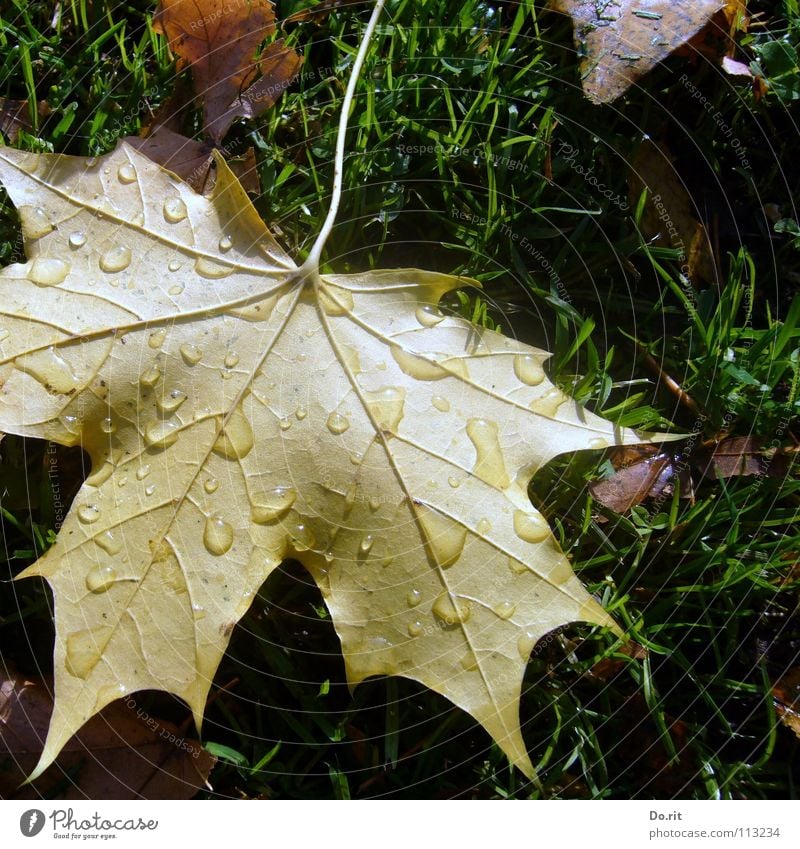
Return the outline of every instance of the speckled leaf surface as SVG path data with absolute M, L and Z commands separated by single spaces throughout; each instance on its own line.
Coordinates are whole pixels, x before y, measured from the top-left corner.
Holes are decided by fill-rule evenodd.
M 300 559 L 321 589 L 339 636 L 351 684 L 378 673 L 415 678 L 475 716 L 522 771 L 533 774 L 518 723 L 519 694 L 526 661 L 538 637 L 564 623 L 579 620 L 616 627 L 585 590 L 525 490 L 532 473 L 559 452 L 641 441 L 642 435 L 618 428 L 579 407 L 550 383 L 541 366 L 548 354 L 437 311 L 439 297 L 465 280 L 409 268 L 303 279 L 268 231 L 220 157 L 215 192 L 206 199 L 126 145 L 97 160 L 0 150 L 0 178 L 20 212 L 29 262 L 6 267 L 0 276 L 0 430 L 87 448 L 93 467 L 49 552 L 19 577 L 42 575 L 55 591 L 55 708 L 40 771 L 88 718 L 119 697 L 146 688 L 170 691 L 189 703 L 199 725 L 210 686 L 233 629 L 263 582 L 286 556 Z
M 709 22 L 712 16 L 727 4 L 723 0 L 552 0 L 550 7 L 572 17 L 576 49 L 579 55 L 582 84 L 586 96 L 595 103 L 610 103 L 625 92 L 628 88 L 676 49 L 688 41 Z

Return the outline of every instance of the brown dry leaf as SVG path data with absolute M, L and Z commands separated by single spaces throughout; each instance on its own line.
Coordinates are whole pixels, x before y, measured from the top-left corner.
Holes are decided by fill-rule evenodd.
M 615 676 L 625 668 L 629 661 L 621 659 L 619 655 L 639 661 L 644 660 L 648 655 L 648 650 L 637 642 L 630 640 L 616 650 L 613 656 L 604 658 L 599 661 L 591 668 L 591 676 L 605 682 Z
M 267 0 L 252 0 L 246 3 L 230 3 L 225 0 L 161 0 L 153 28 L 167 37 L 171 51 L 181 58 L 181 65 L 191 69 L 195 91 L 204 98 L 204 129 L 218 145 L 233 121 L 240 117 L 254 117 L 269 108 L 292 82 L 303 60 L 280 41 L 270 44 L 261 56 L 257 58 L 258 46 L 276 31 L 273 4 Z
M 765 476 L 783 479 L 789 472 L 791 464 L 791 456 L 784 451 L 772 449 L 768 450 L 764 447 L 765 441 L 757 437 L 730 437 L 722 440 L 715 444 L 702 446 L 693 456 L 693 465 L 701 475 L 712 479 L 720 477 L 724 479 L 741 476 Z
M 33 127 L 30 117 L 28 100 L 16 100 L 0 97 L 0 132 L 12 143 L 16 140 L 21 130 L 32 133 Z M 42 100 L 37 103 L 37 111 L 40 118 L 47 117 L 52 111 L 46 101 Z
M 571 16 L 574 26 L 574 37 L 578 53 L 581 57 L 580 70 L 584 92 L 594 103 L 609 103 L 618 97 L 662 60 L 704 28 L 714 14 L 725 6 L 724 0 L 552 0 L 551 8 Z
M 773 685 L 773 693 L 775 709 L 782 723 L 788 728 L 793 731 L 796 736 L 800 738 L 800 667 L 793 667 Z
M 679 261 L 684 267 L 684 271 L 694 284 L 716 282 L 716 268 L 708 235 L 703 224 L 694 217 L 695 206 L 687 189 L 673 165 L 672 157 L 665 145 L 646 140 L 641 143 L 632 156 L 628 178 L 629 202 L 633 208 L 637 207 L 642 192 L 646 187 L 648 194 L 640 226 L 642 234 L 647 241 L 657 246 L 672 248 L 680 251 Z
M 120 143 L 126 143 L 138 150 L 153 161 L 180 177 L 197 192 L 205 193 L 213 189 L 213 177 L 211 173 L 212 153 L 214 146 L 209 142 L 199 142 L 190 139 L 164 126 L 159 126 L 147 138 L 125 137 Z
M 628 446 L 612 450 L 609 454 L 609 459 L 617 471 L 609 478 L 590 484 L 589 489 L 593 497 L 603 505 L 620 514 L 625 513 L 648 498 L 657 497 L 671 489 L 676 475 L 672 454 L 660 452 L 657 446 L 642 446 Z
M 148 716 L 131 697 L 128 703 L 116 702 L 91 719 L 74 737 L 67 741 L 56 761 L 32 784 L 20 786 L 40 759 L 54 704 L 48 688 L 43 682 L 30 680 L 18 675 L 4 676 L 0 672 L 0 799 L 52 798 L 63 799 L 190 799 L 205 785 L 216 760 L 195 741 L 185 739 L 173 724 Z
M 211 683 L 234 628 L 269 575 L 288 556 L 301 561 L 321 589 L 339 637 L 351 686 L 372 675 L 403 675 L 427 685 L 470 713 L 526 775 L 534 774 L 519 727 L 519 694 L 528 656 L 540 636 L 577 619 L 619 629 L 576 577 L 543 516 L 531 503 L 526 488 L 534 472 L 559 453 L 652 439 L 592 415 L 550 383 L 542 366 L 549 354 L 438 311 L 440 297 L 468 281 L 449 275 L 408 268 L 340 275 L 299 268 L 279 246 L 219 154 L 214 192 L 207 199 L 124 144 L 107 156 L 92 159 L 0 149 L 0 178 L 20 214 L 28 259 L 0 273 L 0 430 L 86 448 L 93 465 L 53 545 L 23 576 L 46 577 L 56 596 L 55 708 L 39 770 L 48 765 L 75 731 L 106 705 L 139 689 L 164 689 L 184 699 L 200 724 Z

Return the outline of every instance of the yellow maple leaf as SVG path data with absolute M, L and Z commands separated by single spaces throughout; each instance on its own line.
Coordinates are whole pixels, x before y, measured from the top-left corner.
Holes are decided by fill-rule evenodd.
M 565 451 L 639 442 L 646 437 L 590 414 L 552 385 L 542 368 L 547 353 L 438 312 L 437 302 L 464 279 L 410 268 L 343 276 L 318 274 L 319 253 L 335 214 L 335 202 L 310 258 L 299 268 L 275 242 L 221 156 L 215 190 L 207 199 L 124 144 L 109 156 L 91 159 L 0 149 L 0 178 L 19 210 L 28 259 L 0 273 L 0 430 L 86 448 L 93 465 L 50 551 L 20 576 L 43 575 L 53 588 L 55 603 L 55 706 L 38 776 L 82 723 L 116 699 L 142 689 L 168 690 L 186 701 L 200 724 L 209 688 L 234 627 L 269 574 L 289 555 L 301 561 L 320 587 L 340 638 L 350 684 L 375 674 L 397 674 L 422 682 L 474 716 L 523 772 L 534 775 L 519 727 L 519 695 L 526 662 L 537 639 L 562 623 L 581 620 L 617 629 L 611 618 L 583 587 L 525 489 L 535 470 Z

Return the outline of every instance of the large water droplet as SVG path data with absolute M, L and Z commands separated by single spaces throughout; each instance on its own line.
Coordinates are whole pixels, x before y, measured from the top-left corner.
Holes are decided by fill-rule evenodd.
M 48 216 L 42 208 L 28 205 L 20 205 L 18 209 L 23 232 L 26 238 L 33 239 L 38 239 L 52 232 L 55 228 Z
M 38 257 L 32 262 L 29 274 L 29 279 L 36 284 L 42 286 L 54 286 L 63 282 L 69 272 L 69 264 L 59 259 L 44 257 Z
M 464 623 L 470 618 L 471 612 L 471 603 L 466 599 L 451 595 L 450 593 L 444 592 L 438 596 L 433 605 L 432 611 L 436 617 L 446 625 L 451 626 L 460 623 Z
M 507 601 L 499 603 L 492 608 L 494 613 L 501 619 L 506 620 L 512 617 L 516 609 L 516 605 Z
M 545 376 L 541 361 L 533 355 L 525 354 L 519 354 L 514 357 L 513 364 L 514 372 L 518 379 L 525 384 L 534 386 L 540 384 L 544 380 Z
M 99 261 L 99 266 L 104 272 L 111 273 L 117 273 L 122 271 L 127 268 L 130 264 L 132 256 L 130 248 L 124 245 L 117 245 L 104 254 Z
M 515 533 L 524 541 L 532 543 L 537 543 L 546 539 L 550 534 L 550 529 L 546 521 L 542 515 L 538 513 L 531 513 L 520 510 L 515 510 L 513 520 Z
M 168 395 L 159 395 L 156 400 L 158 406 L 162 413 L 170 415 L 177 411 L 187 399 L 187 395 L 179 389 L 172 389 Z
M 184 343 L 179 349 L 182 358 L 187 365 L 194 366 L 202 359 L 203 351 L 198 347 L 189 343 Z
M 354 306 L 353 298 L 351 292 L 338 286 L 328 283 L 323 283 L 318 290 L 318 301 L 323 310 L 327 315 L 336 316 L 345 315 L 349 313 L 353 310 Z
M 149 334 L 148 342 L 149 348 L 158 349 L 162 347 L 166 338 L 167 332 L 166 328 L 160 328 Z
M 393 344 L 390 349 L 393 357 L 403 372 L 416 379 L 423 380 L 439 380 L 450 376 L 449 372 L 441 365 L 431 358 L 427 359 L 420 355 L 408 352 L 399 346 Z
M 222 279 L 232 274 L 234 270 L 233 266 L 220 264 L 204 257 L 200 257 L 195 261 L 195 272 L 206 279 Z
M 111 587 L 116 580 L 116 572 L 112 566 L 98 566 L 91 570 L 87 575 L 85 581 L 86 586 L 89 591 L 95 593 L 104 593 Z
M 466 539 L 466 528 L 448 517 L 429 507 L 420 504 L 417 508 L 417 514 L 424 533 L 429 550 L 437 564 L 444 569 L 448 568 L 456 562 L 462 553 Z
M 326 424 L 331 433 L 338 435 L 343 433 L 348 430 L 350 423 L 348 419 L 336 412 L 332 412 L 328 418 Z
M 394 434 L 398 432 L 399 425 L 404 413 L 404 406 L 406 394 L 404 389 L 395 387 L 383 387 L 376 391 L 364 393 L 367 406 L 379 430 Z
M 234 532 L 231 525 L 219 516 L 211 516 L 206 521 L 204 530 L 203 541 L 206 548 L 210 553 L 216 556 L 220 556 L 226 553 L 232 546 L 234 539 Z
M 119 181 L 124 184 L 130 184 L 136 182 L 137 178 L 137 171 L 131 163 L 124 163 L 119 168 L 117 174 Z
M 418 322 L 425 327 L 434 327 L 444 319 L 444 315 L 440 312 L 438 308 L 432 305 L 422 305 L 417 308 L 415 315 Z
M 546 392 L 539 398 L 531 402 L 529 406 L 532 411 L 547 417 L 553 417 L 557 412 L 559 407 L 568 400 L 567 396 L 557 388 L 553 387 Z
M 286 514 L 295 503 L 297 494 L 294 488 L 287 486 L 278 486 L 252 496 L 251 518 L 255 522 L 261 524 L 267 523 L 275 520 Z
M 107 530 L 95 537 L 95 543 L 103 550 L 110 555 L 113 556 L 120 552 L 122 548 L 122 544 L 120 540 L 116 538 L 110 530 Z
M 161 371 L 158 365 L 154 364 L 139 377 L 139 382 L 143 387 L 152 388 L 156 384 L 161 376 Z
M 310 528 L 304 523 L 301 522 L 294 525 L 290 533 L 290 537 L 291 543 L 295 550 L 300 552 L 312 549 L 316 543 L 316 539 Z
M 67 637 L 65 665 L 67 670 L 70 674 L 83 680 L 87 679 L 99 661 L 114 630 L 108 625 L 95 628 L 74 632 Z
M 19 357 L 15 360 L 15 367 L 31 376 L 40 383 L 49 392 L 53 394 L 69 394 L 75 391 L 78 381 L 69 364 L 53 346 L 49 348 Z
M 177 223 L 185 219 L 188 213 L 186 205 L 182 199 L 178 197 L 170 197 L 165 200 L 163 204 L 163 214 L 166 221 L 172 223 Z
M 151 447 L 164 448 L 171 446 L 176 442 L 179 436 L 180 424 L 175 421 L 159 421 L 150 422 L 145 429 L 144 438 L 147 445 Z
M 510 483 L 498 437 L 498 428 L 496 423 L 482 418 L 469 418 L 467 425 L 467 434 L 476 449 L 476 460 L 474 468 L 474 472 L 479 478 L 487 483 L 500 489 L 505 489 Z
M 98 506 L 93 504 L 83 504 L 78 507 L 77 512 L 78 519 L 85 524 L 91 524 L 98 520 L 100 516 L 100 510 Z
M 254 435 L 250 422 L 238 406 L 233 411 L 225 424 L 222 432 L 214 444 L 214 451 L 229 459 L 241 459 L 247 456 L 253 447 L 254 443 Z

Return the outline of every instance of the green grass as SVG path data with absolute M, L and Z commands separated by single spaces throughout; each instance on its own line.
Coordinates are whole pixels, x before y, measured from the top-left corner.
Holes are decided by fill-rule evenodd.
M 796 119 L 798 3 L 754 4 L 762 23 L 742 39 L 744 61 L 755 61 L 774 83 L 763 98 L 704 60 L 671 59 L 611 107 L 590 107 L 580 93 L 569 23 L 534 3 L 484 3 L 473 0 L 391 1 L 365 70 L 351 121 L 342 211 L 323 261 L 338 272 L 411 264 L 473 276 L 485 287 L 448 300 L 449 308 L 551 351 L 550 376 L 582 402 L 624 425 L 654 429 L 674 424 L 696 443 L 726 434 L 759 436 L 774 446 L 794 446 L 800 394 L 800 243 L 787 221 L 800 221 L 792 195 L 800 181 Z M 530 487 L 582 579 L 649 655 L 631 660 L 609 634 L 573 625 L 540 641 L 528 666 L 521 708 L 525 737 L 543 783 L 538 790 L 513 771 L 479 726 L 443 699 L 406 679 L 373 679 L 348 693 L 338 640 L 321 597 L 300 565 L 290 562 L 269 580 L 234 634 L 204 726 L 204 741 L 221 759 L 212 776 L 214 795 L 240 797 L 795 798 L 797 738 L 777 721 L 770 687 L 788 669 L 799 664 L 798 479 L 793 475 L 704 480 L 691 501 L 671 496 L 618 517 L 591 499 L 586 482 L 610 472 L 603 453 L 588 452 L 551 462 Z M 110 150 L 168 96 L 176 79 L 164 44 L 150 29 L 151 3 L 66 2 L 54 27 L 52 4 L 13 1 L 0 19 L 0 96 L 48 101 L 53 112 L 17 141 L 18 146 L 88 155 Z M 302 76 L 271 113 L 231 129 L 225 145 L 236 151 L 254 145 L 263 191 L 255 205 L 298 257 L 310 247 L 327 209 L 338 108 L 367 9 L 351 7 L 315 24 L 292 26 L 287 37 L 306 57 Z M 627 210 L 595 191 L 573 165 L 591 168 L 611 194 L 627 202 L 627 165 L 644 134 L 666 142 L 715 244 L 719 278 L 714 285 L 694 285 L 682 278 L 676 249 L 646 243 L 634 201 Z M 7 436 L 0 445 L 0 485 L 5 555 L 1 576 L 8 579 L 52 542 L 56 517 L 43 444 Z M 48 592 L 35 581 L 0 585 L 0 649 L 3 659 L 32 674 L 49 670 L 53 635 Z M 0 259 L 5 263 L 22 258 L 16 214 L 7 201 L 0 211 Z M 638 342 L 692 398 L 696 411 L 677 402 L 638 356 Z M 81 454 L 59 450 L 63 497 L 81 479 Z M 161 694 L 144 698 L 153 714 L 183 722 L 185 707 Z M 679 79 L 684 72 L 714 107 L 704 108 Z M 615 658 L 617 674 L 598 678 L 597 662 Z M 578 152 L 571 164 L 559 151 L 565 143 Z M 281 5 L 284 16 L 303 6 L 300 2 Z

